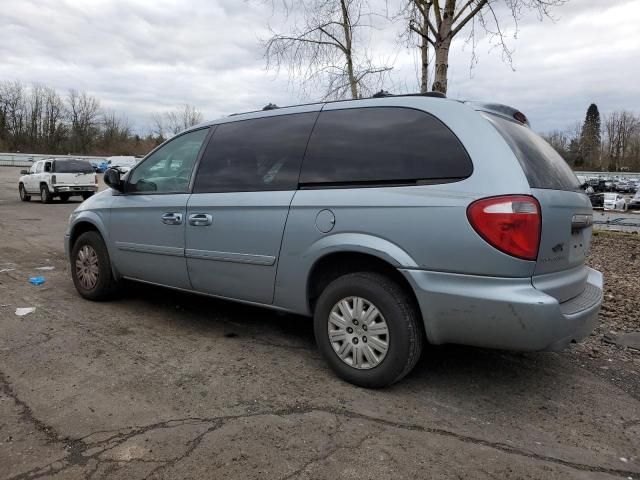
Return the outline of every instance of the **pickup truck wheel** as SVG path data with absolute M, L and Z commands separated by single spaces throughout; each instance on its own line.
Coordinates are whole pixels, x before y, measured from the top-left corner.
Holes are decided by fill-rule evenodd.
M 52 197 L 47 185 L 43 184 L 42 186 L 41 184 L 40 190 L 41 202 L 46 204 L 51 203 L 52 199 Z
M 73 246 L 71 256 L 71 271 L 74 284 L 80 295 L 87 299 L 97 301 L 107 299 L 113 295 L 117 289 L 118 282 L 114 278 L 107 249 L 100 234 L 94 231 L 82 233 Z
M 19 189 L 20 199 L 24 202 L 26 202 L 31 200 L 31 196 L 27 194 L 26 190 L 23 184 L 21 184 L 19 185 Z
M 70 194 L 64 193 L 62 194 L 60 194 L 60 200 L 63 202 L 67 202 L 69 200 L 70 196 Z
M 386 276 L 371 272 L 360 272 L 342 276 L 330 283 L 319 297 L 314 314 L 314 332 L 319 349 L 329 365 L 339 377 L 358 386 L 373 388 L 388 386 L 398 381 L 411 371 L 421 355 L 423 343 L 423 335 L 420 316 L 410 296 L 395 282 Z
M 82 197 L 84 201 L 85 200 L 89 198 L 94 195 L 94 192 L 84 192 L 86 193 L 82 193 Z

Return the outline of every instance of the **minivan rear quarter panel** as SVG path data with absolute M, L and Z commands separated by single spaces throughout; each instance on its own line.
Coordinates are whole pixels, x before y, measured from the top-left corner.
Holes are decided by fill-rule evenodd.
M 493 248 L 473 230 L 466 217 L 467 206 L 477 198 L 514 193 L 531 194 L 531 189 L 512 152 L 494 128 L 468 105 L 431 98 L 388 98 L 389 106 L 423 109 L 441 120 L 462 142 L 473 163 L 473 172 L 467 179 L 451 183 L 413 186 L 354 188 L 318 188 L 298 190 L 293 199 L 284 235 L 275 291 L 275 305 L 310 314 L 307 302 L 307 276 L 314 263 L 333 250 L 348 251 L 350 247 L 341 243 L 344 234 L 367 236 L 370 240 L 351 247 L 356 251 L 367 253 L 389 261 L 388 251 L 404 252 L 393 259 L 393 265 L 402 268 L 515 278 L 532 277 L 535 262 L 514 258 Z M 322 233 L 316 226 L 316 215 L 326 208 L 335 215 L 335 226 L 329 233 Z M 338 102 L 325 105 L 325 110 L 354 108 L 353 102 Z M 357 108 L 378 107 L 385 104 L 378 99 L 374 102 L 365 100 L 357 103 Z M 333 235 L 337 241 L 330 242 Z M 491 181 L 500 177 L 500 182 Z

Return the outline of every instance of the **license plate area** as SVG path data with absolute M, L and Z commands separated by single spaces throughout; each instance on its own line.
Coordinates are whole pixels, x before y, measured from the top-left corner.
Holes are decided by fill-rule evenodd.
M 591 229 L 587 227 L 586 229 L 574 230 L 571 234 L 569 256 L 569 260 L 571 263 L 584 260 L 589 251 L 590 247 Z

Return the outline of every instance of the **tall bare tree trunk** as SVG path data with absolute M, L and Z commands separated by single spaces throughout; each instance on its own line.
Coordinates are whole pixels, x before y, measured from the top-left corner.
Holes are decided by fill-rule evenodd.
M 350 23 L 349 12 L 345 0 L 340 1 L 342 13 L 342 25 L 345 37 L 345 45 L 346 49 L 345 54 L 347 62 L 347 72 L 352 98 L 357 100 L 358 96 L 358 84 L 354 71 L 352 52 L 352 31 Z
M 448 59 L 451 39 L 446 39 L 441 42 L 436 41 L 435 54 L 435 69 L 434 80 L 432 90 L 438 92 L 445 94 L 447 93 L 448 73 Z
M 429 81 L 428 77 L 429 59 L 429 43 L 427 39 L 423 36 L 421 39 L 421 44 L 420 48 L 421 52 L 421 71 L 420 92 L 425 93 L 429 91 Z M 425 35 L 428 35 L 428 9 L 427 11 L 427 15 L 423 17 L 423 22 L 422 31 L 425 32 Z
M 435 40 L 435 72 L 432 90 L 446 94 L 447 90 L 448 74 L 448 59 L 452 38 L 452 27 L 454 20 L 455 0 L 447 0 L 442 15 L 441 22 L 439 22 L 438 34 Z

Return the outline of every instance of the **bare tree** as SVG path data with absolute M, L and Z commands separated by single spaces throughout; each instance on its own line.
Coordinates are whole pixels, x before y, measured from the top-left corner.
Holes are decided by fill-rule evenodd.
M 50 87 L 45 87 L 44 92 L 44 119 L 42 135 L 44 147 L 45 151 L 56 151 L 60 149 L 66 134 L 66 127 L 64 123 L 64 115 L 65 111 L 64 102 L 56 90 Z
M 565 153 L 569 151 L 569 147 L 572 140 L 566 131 L 560 130 L 554 130 L 541 136 L 559 153 L 564 156 Z
M 119 115 L 112 111 L 105 111 L 102 115 L 101 144 L 106 151 L 118 153 L 123 153 L 118 150 L 126 147 L 128 139 L 132 136 L 132 128 L 127 118 Z
M 432 57 L 430 50 L 432 42 L 430 42 L 429 20 L 433 4 L 432 0 L 404 0 L 401 11 L 395 18 L 402 17 L 408 20 L 407 29 L 403 31 L 400 37 L 403 43 L 412 48 L 417 47 L 420 51 L 420 75 L 419 84 L 421 93 L 425 93 L 429 91 L 429 83 L 430 65 Z
M 72 147 L 77 151 L 81 153 L 86 153 L 96 135 L 99 123 L 99 118 L 100 110 L 99 101 L 85 92 L 79 92 L 73 89 L 69 91 L 67 99 L 68 113 L 71 126 L 72 140 Z
M 153 129 L 153 133 L 162 140 L 166 138 L 170 135 L 175 135 L 185 130 L 202 122 L 204 117 L 201 112 L 193 105 L 185 104 L 178 110 L 174 110 L 161 113 L 155 113 L 152 115 Z
M 634 144 L 633 137 L 640 135 L 640 119 L 627 111 L 621 111 L 619 112 L 613 112 L 606 117 L 605 122 L 605 128 L 607 149 L 609 160 L 609 171 L 617 171 L 628 159 L 631 148 Z
M 41 85 L 35 83 L 31 88 L 25 102 L 26 106 L 26 115 L 27 119 L 26 132 L 27 141 L 29 143 L 37 148 L 41 146 L 42 134 L 44 119 L 45 88 Z
M 264 42 L 265 56 L 268 69 L 272 68 L 278 71 L 283 67 L 288 68 L 289 77 L 292 82 L 300 82 L 304 93 L 317 86 L 323 88 L 325 99 L 358 98 L 382 87 L 385 77 L 392 67 L 385 65 L 378 65 L 372 58 L 367 49 L 368 34 L 372 26 L 372 17 L 367 0 L 302 0 L 295 3 L 295 12 L 290 11 L 288 3 L 283 1 L 286 17 L 293 21 L 289 33 L 277 33 L 272 31 L 273 35 Z
M 25 142 L 26 120 L 26 103 L 25 99 L 26 95 L 24 86 L 18 81 L 4 82 L 0 84 L 0 133 L 11 150 L 16 150 Z
M 0 150 L 19 151 L 54 154 L 67 153 L 116 154 L 144 154 L 157 145 L 157 139 L 149 135 L 143 138 L 135 133 L 127 118 L 111 111 L 102 112 L 99 102 L 96 98 L 84 93 L 72 90 L 64 100 L 54 88 L 38 84 L 27 86 L 18 81 L 0 81 Z M 198 123 L 201 119 L 200 114 L 192 107 L 185 106 L 179 116 L 188 124 Z
M 475 46 L 476 26 L 480 27 L 501 50 L 505 60 L 511 65 L 513 51 L 508 47 L 506 34 L 495 8 L 500 4 L 507 8 L 517 28 L 518 23 L 524 10 L 534 10 L 540 18 L 549 17 L 552 7 L 563 5 L 569 0 L 407 0 L 404 10 L 410 32 L 418 36 L 421 53 L 421 92 L 428 92 L 429 48 L 433 47 L 435 56 L 432 90 L 446 93 L 448 80 L 448 60 L 452 40 L 468 26 L 470 26 L 469 40 L 473 45 L 475 59 Z

